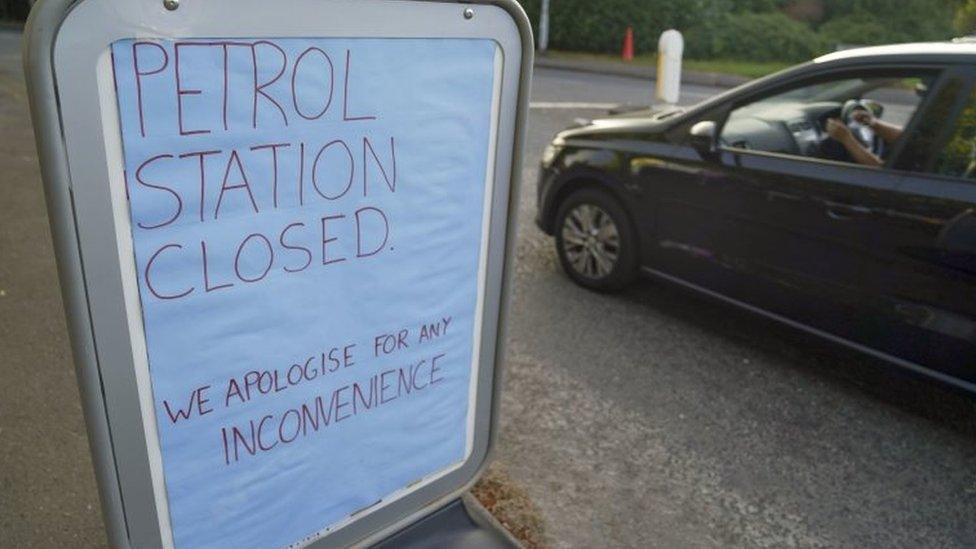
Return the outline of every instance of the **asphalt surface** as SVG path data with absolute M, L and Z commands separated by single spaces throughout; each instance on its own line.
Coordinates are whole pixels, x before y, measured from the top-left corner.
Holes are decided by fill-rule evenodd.
M 28 116 L 19 51 L 19 35 L 0 30 L 0 548 L 99 547 L 106 543 L 67 334 L 31 127 Z
M 527 491 L 542 514 L 554 547 L 970 547 L 976 545 L 976 406 L 973 399 L 660 282 L 643 281 L 619 295 L 600 295 L 577 288 L 559 271 L 552 241 L 533 226 L 536 163 L 551 134 L 578 118 L 599 116 L 601 109 L 580 108 L 580 103 L 648 103 L 653 85 L 633 79 L 544 70 L 535 77 L 531 116 L 521 204 L 515 299 L 512 312 L 497 463 Z M 0 34 L 0 417 L 0 547 L 100 547 L 105 541 L 67 338 L 19 64 L 17 35 Z M 718 90 L 689 87 L 683 100 L 699 100 Z

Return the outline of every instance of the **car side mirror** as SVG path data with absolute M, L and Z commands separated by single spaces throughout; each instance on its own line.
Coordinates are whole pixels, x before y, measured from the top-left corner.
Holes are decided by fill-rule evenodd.
M 882 118 L 884 111 L 884 106 L 880 102 L 870 99 L 863 99 L 860 103 L 870 110 L 872 114 L 875 118 Z
M 689 133 L 691 146 L 704 158 L 709 158 L 714 156 L 716 149 L 717 127 L 716 122 L 709 120 L 704 120 L 698 122 L 691 127 Z

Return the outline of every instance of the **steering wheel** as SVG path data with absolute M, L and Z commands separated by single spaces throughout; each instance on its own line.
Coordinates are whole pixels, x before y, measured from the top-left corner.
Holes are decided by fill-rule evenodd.
M 869 126 L 860 123 L 854 118 L 854 114 L 859 111 L 871 113 L 871 110 L 860 100 L 856 99 L 852 99 L 845 102 L 842 107 L 840 119 L 846 125 L 857 140 L 874 155 L 881 158 L 884 152 L 884 140 Z

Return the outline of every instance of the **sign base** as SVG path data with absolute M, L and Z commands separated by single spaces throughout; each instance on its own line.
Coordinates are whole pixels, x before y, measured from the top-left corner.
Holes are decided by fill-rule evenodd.
M 484 507 L 472 496 L 466 494 L 431 514 L 412 524 L 388 538 L 375 545 L 373 549 L 415 549 L 435 547 L 450 549 L 454 548 L 475 549 L 505 549 L 518 548 L 522 545 L 492 517 Z

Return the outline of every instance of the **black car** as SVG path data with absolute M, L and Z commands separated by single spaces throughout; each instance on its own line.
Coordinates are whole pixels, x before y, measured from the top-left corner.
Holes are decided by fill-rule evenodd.
M 865 48 L 834 53 L 736 88 L 691 108 L 633 112 L 581 124 L 558 133 L 544 153 L 538 189 L 538 226 L 554 237 L 562 267 L 579 285 L 598 290 L 618 290 L 642 274 L 663 278 L 976 392 L 976 65 L 976 43 L 929 43 Z

